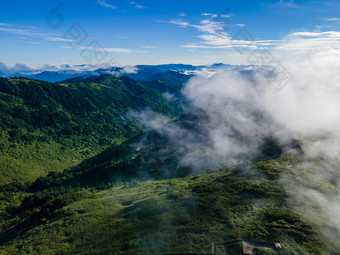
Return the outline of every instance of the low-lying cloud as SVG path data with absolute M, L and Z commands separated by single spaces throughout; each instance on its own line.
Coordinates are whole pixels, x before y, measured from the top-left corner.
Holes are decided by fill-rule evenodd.
M 183 96 L 190 102 L 192 107 L 188 114 L 194 116 L 183 122 L 173 122 L 165 117 L 148 111 L 139 115 L 140 120 L 151 129 L 166 137 L 174 145 L 187 152 L 181 159 L 182 164 L 190 166 L 194 169 L 200 169 L 256 157 L 265 139 L 270 138 L 278 142 L 283 149 L 283 153 L 291 153 L 293 148 L 288 146 L 291 141 L 298 141 L 303 151 L 303 161 L 293 167 L 294 171 L 310 177 L 316 183 L 297 181 L 288 176 L 282 177 L 282 184 L 295 199 L 309 199 L 310 203 L 296 203 L 295 210 L 306 217 L 310 216 L 302 211 L 311 211 L 315 206 L 319 208 L 320 218 L 329 219 L 320 228 L 327 237 L 332 232 L 332 241 L 340 237 L 340 227 L 338 210 L 340 203 L 335 194 L 339 194 L 339 182 L 333 181 L 339 177 L 340 145 L 340 50 L 329 50 L 315 55 L 307 60 L 285 64 L 294 78 L 281 90 L 276 89 L 280 76 L 273 70 L 267 70 L 255 69 L 246 71 L 242 70 L 233 70 L 221 71 L 209 78 L 197 76 L 189 80 L 182 92 Z M 309 219 L 315 219 L 315 214 L 311 214 Z M 333 188 L 333 193 L 329 193 L 329 187 Z M 328 231 L 331 225 L 334 230 Z

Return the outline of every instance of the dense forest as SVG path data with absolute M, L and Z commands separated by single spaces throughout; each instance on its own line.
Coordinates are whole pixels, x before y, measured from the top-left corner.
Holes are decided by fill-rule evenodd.
M 0 79 L 0 113 L 1 117 L 0 130 L 0 166 L 0 185 L 16 182 L 21 183 L 34 180 L 38 177 L 52 171 L 58 171 L 78 163 L 89 156 L 97 154 L 112 144 L 118 144 L 127 139 L 138 135 L 141 131 L 141 125 L 127 115 L 128 111 L 142 109 L 148 107 L 155 111 L 174 117 L 181 113 L 181 107 L 175 100 L 171 101 L 165 99 L 160 91 L 154 88 L 150 88 L 126 77 L 119 78 L 112 76 L 101 76 L 85 79 L 80 82 L 51 83 L 23 78 Z

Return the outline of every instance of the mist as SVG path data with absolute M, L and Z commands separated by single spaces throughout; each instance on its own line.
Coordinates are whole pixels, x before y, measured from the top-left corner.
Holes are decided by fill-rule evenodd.
M 221 70 L 210 78 L 196 76 L 190 79 L 183 89 L 182 94 L 190 103 L 191 107 L 185 114 L 196 116 L 183 121 L 174 122 L 166 117 L 155 113 L 149 110 L 134 115 L 147 127 L 167 138 L 171 144 L 186 151 L 180 160 L 181 164 L 192 167 L 193 171 L 216 167 L 217 165 L 257 159 L 260 153 L 260 149 L 266 139 L 272 139 L 282 150 L 276 157 L 287 154 L 298 154 L 304 158 L 292 167 L 293 175 L 282 176 L 281 183 L 291 198 L 292 206 L 295 211 L 303 216 L 315 221 L 324 235 L 335 242 L 340 236 L 340 225 L 339 216 L 340 200 L 335 196 L 339 193 L 340 137 L 340 50 L 328 50 L 302 60 L 284 64 L 293 78 L 283 87 L 277 87 L 281 75 L 275 70 L 256 68 L 247 71 L 227 70 Z M 297 141 L 302 151 L 297 150 L 291 145 L 292 141 Z

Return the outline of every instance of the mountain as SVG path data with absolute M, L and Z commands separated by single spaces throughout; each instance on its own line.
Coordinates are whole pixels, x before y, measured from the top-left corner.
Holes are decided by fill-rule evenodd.
M 19 183 L 33 181 L 38 177 L 52 171 L 59 171 L 103 150 L 113 144 L 118 144 L 142 131 L 142 126 L 126 114 L 131 110 L 143 109 L 149 107 L 155 111 L 171 116 L 178 116 L 181 111 L 177 102 L 167 100 L 161 93 L 127 77 L 116 77 L 108 75 L 93 77 L 77 82 L 51 83 L 23 78 L 0 79 L 0 113 L 1 117 L 0 130 L 0 145 L 1 151 L 0 166 L 0 185 L 9 184 L 14 181 Z
M 140 80 L 146 80 L 150 77 L 160 72 L 160 70 L 156 68 L 152 67 L 146 67 L 139 69 L 135 73 L 125 74 L 128 76 L 133 79 Z
M 183 72 L 187 71 L 202 70 L 200 69 L 208 67 L 203 65 L 197 66 L 182 64 L 164 64 L 162 65 L 137 65 L 136 67 L 139 69 L 154 68 L 158 70 L 160 71 L 158 72 L 165 72 L 170 71 Z
M 160 80 L 165 81 L 169 83 L 181 85 L 187 82 L 192 76 L 183 74 L 176 71 L 168 71 L 164 72 L 158 73 L 148 78 L 147 81 L 158 81 Z
M 118 146 L 114 146 L 74 168 L 66 170 L 62 173 L 51 173 L 46 177 L 42 177 L 25 189 L 25 197 L 18 205 L 7 208 L 7 212 L 13 219 L 4 217 L 3 228 L 18 221 L 13 230 L 0 237 L 1 248 L 7 254 L 27 253 L 62 254 L 214 254 L 242 254 L 242 246 L 245 241 L 254 244 L 258 254 L 336 254 L 336 249 L 315 227 L 326 222 L 318 221 L 310 221 L 293 212 L 287 193 L 280 182 L 282 176 L 298 176 L 290 166 L 302 159 L 301 155 L 289 155 L 264 161 L 252 161 L 209 169 L 196 173 L 191 169 L 181 167 L 178 156 L 181 152 L 181 148 L 174 148 L 164 140 L 161 135 L 150 132 L 133 138 Z M 333 189 L 331 184 L 319 183 L 321 189 Z M 282 249 L 275 248 L 274 243 L 280 243 Z
M 240 155 L 229 160 L 220 160 L 220 155 L 229 156 L 227 152 L 220 151 L 221 147 L 215 148 L 208 136 L 209 128 L 216 126 L 207 111 L 195 108 L 179 92 L 189 77 L 174 71 L 165 71 L 152 75 L 148 81 L 137 81 L 125 76 L 102 75 L 71 78 L 58 83 L 53 83 L 23 78 L 0 78 L 0 254 L 173 254 L 243 254 L 243 249 L 250 246 L 255 254 L 337 254 L 340 248 L 337 239 L 339 234 L 328 218 L 320 217 L 326 209 L 306 199 L 300 199 L 290 185 L 294 181 L 294 187 L 307 187 L 307 191 L 316 191 L 337 198 L 340 193 L 337 180 L 327 180 L 310 171 L 302 171 L 298 168 L 306 164 L 299 142 L 287 137 L 283 143 L 268 134 L 249 139 L 252 134 L 243 133 L 234 128 L 228 131 L 234 146 L 240 143 L 245 144 Z M 257 122 L 265 122 L 265 116 L 251 108 Z M 313 165 L 328 166 L 321 157 L 311 160 Z M 237 109 L 243 112 L 246 108 L 238 100 Z M 256 149 L 247 155 L 246 146 L 252 146 Z M 315 196 L 322 201 L 331 202 L 321 196 Z M 228 125 L 231 119 L 221 124 Z M 247 79 L 253 79 L 250 72 Z
M 152 77 L 163 73 L 172 72 L 176 72 L 182 74 L 197 74 L 204 70 L 205 71 L 209 70 L 213 73 L 217 69 L 225 68 L 234 69 L 241 69 L 249 67 L 247 66 L 228 65 L 220 63 L 206 66 L 202 65 L 198 66 L 179 64 L 150 65 L 139 65 L 135 66 L 102 68 L 96 68 L 93 66 L 78 65 L 74 66 L 65 65 L 61 66 L 59 71 L 55 66 L 52 70 L 42 70 L 44 71 L 35 70 L 12 73 L 8 76 L 13 77 L 23 77 L 45 81 L 54 82 L 60 82 L 67 79 L 79 77 L 87 78 L 93 76 L 98 76 L 108 74 L 118 76 L 127 76 L 133 79 L 138 80 L 149 81 L 153 79 Z
M 181 91 L 186 82 L 192 77 L 192 76 L 179 73 L 175 71 L 168 71 L 166 72 L 158 73 L 150 77 L 146 80 L 140 82 L 144 85 L 151 88 L 158 90 L 164 93 L 168 93 L 177 97 L 181 97 Z
M 45 71 L 40 73 L 32 75 L 29 75 L 23 76 L 27 78 L 39 80 L 52 82 L 56 82 L 71 78 L 79 75 L 77 72 L 58 71 Z M 85 73 L 81 73 L 82 76 L 89 76 L 89 74 Z M 16 74 L 16 76 L 22 76 L 17 74 Z
M 77 77 L 81 77 L 85 78 L 93 76 L 103 75 L 107 74 L 119 76 L 127 76 L 133 79 L 138 80 L 149 80 L 153 76 L 159 73 L 170 71 L 183 72 L 190 70 L 196 70 L 202 67 L 198 67 L 189 65 L 158 65 L 154 66 L 144 65 L 140 65 L 133 68 L 136 70 L 131 70 L 125 67 L 115 67 L 94 69 L 88 70 L 84 69 L 85 67 L 79 70 L 78 69 L 74 69 L 70 66 L 63 66 L 68 69 L 56 71 L 47 71 L 37 72 L 33 74 L 27 73 L 27 71 L 22 73 L 18 72 L 9 76 L 12 77 L 23 77 L 45 81 L 54 82 L 60 82 L 64 80 Z M 77 65 L 76 68 L 80 68 Z
M 85 77 L 85 78 L 93 76 L 108 75 L 106 74 L 118 75 L 122 72 L 122 68 L 117 67 L 113 67 L 109 69 L 81 70 L 72 70 L 70 66 L 69 65 L 67 70 L 51 71 L 45 71 L 34 74 L 25 74 L 17 73 L 12 75 L 11 77 L 20 77 L 20 76 L 32 79 L 35 79 L 44 81 L 55 82 L 59 82 L 68 79 L 78 77 Z

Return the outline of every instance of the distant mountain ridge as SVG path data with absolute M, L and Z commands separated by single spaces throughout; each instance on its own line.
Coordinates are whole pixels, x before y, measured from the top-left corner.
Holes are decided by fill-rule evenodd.
M 68 65 L 62 66 L 60 70 L 49 70 L 16 72 L 11 74 L 7 74 L 0 72 L 0 76 L 5 77 L 22 77 L 39 80 L 53 82 L 60 82 L 64 80 L 79 77 L 85 77 L 97 76 L 107 74 L 118 76 L 127 76 L 133 79 L 137 80 L 150 81 L 154 79 L 157 80 L 157 76 L 170 71 L 188 75 L 195 74 L 207 71 L 213 72 L 219 69 L 243 69 L 249 66 L 243 66 L 218 63 L 219 64 L 207 65 L 201 65 L 197 66 L 184 64 L 173 64 L 151 65 L 141 65 L 121 67 L 99 68 L 95 69 L 92 67 L 87 69 L 85 65 L 79 66 L 75 66 L 73 67 Z

